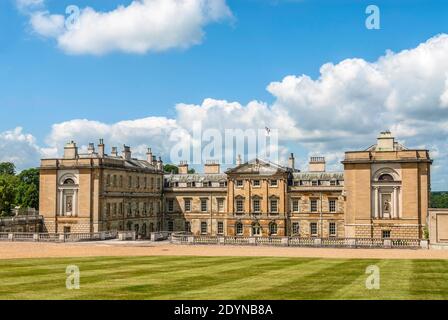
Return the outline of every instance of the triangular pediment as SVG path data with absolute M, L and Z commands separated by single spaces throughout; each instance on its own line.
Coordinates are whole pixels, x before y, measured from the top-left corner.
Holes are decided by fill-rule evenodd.
M 259 159 L 255 159 L 240 165 L 234 168 L 229 169 L 226 173 L 229 174 L 247 174 L 268 175 L 272 175 L 277 174 L 284 173 L 288 172 L 288 168 L 279 165 L 271 162 Z

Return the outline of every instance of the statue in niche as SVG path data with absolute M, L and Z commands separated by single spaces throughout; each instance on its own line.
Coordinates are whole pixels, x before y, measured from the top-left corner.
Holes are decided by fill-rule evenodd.
M 389 200 L 385 200 L 384 202 L 383 211 L 386 213 L 390 213 L 390 202 Z
M 66 212 L 70 213 L 72 212 L 73 202 L 72 196 L 67 196 L 66 199 Z

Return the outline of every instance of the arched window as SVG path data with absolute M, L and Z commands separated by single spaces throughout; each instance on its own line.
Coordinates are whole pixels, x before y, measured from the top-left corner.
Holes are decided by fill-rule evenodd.
M 237 222 L 235 226 L 236 234 L 237 235 L 243 235 L 243 224 L 241 222 Z
M 75 183 L 73 179 L 69 178 L 64 180 L 64 185 L 74 185 Z
M 277 233 L 278 228 L 277 224 L 273 222 L 273 224 L 272 222 L 269 226 L 270 235 L 276 235 Z
M 394 181 L 393 177 L 392 176 L 392 175 L 386 173 L 381 175 L 380 175 L 378 179 L 378 181 Z

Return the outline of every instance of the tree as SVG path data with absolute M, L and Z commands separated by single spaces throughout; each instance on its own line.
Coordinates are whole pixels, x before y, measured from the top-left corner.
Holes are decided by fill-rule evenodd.
M 24 170 L 18 175 L 18 184 L 16 188 L 15 204 L 23 208 L 33 208 L 38 209 L 39 203 L 39 170 L 34 168 L 30 169 Z
M 13 163 L 9 162 L 1 162 L 0 165 L 0 175 L 15 175 L 15 166 Z
M 14 206 L 16 191 L 15 186 L 17 185 L 18 179 L 15 175 L 2 174 L 0 177 L 0 215 L 4 216 L 11 214 L 11 210 Z
M 179 170 L 178 167 L 172 164 L 165 164 L 164 167 L 164 171 L 170 173 L 178 174 Z
M 432 192 L 430 198 L 430 207 L 433 208 L 448 208 L 448 192 Z
M 192 174 L 196 173 L 195 169 L 193 168 L 192 168 L 188 170 L 188 174 Z

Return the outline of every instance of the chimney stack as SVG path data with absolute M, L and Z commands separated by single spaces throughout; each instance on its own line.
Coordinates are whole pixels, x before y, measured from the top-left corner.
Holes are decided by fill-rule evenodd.
M 151 148 L 148 148 L 146 155 L 147 155 L 147 162 L 151 164 L 153 164 L 153 156 Z
M 395 147 L 395 143 L 394 138 L 391 133 L 390 131 L 385 131 L 380 133 L 380 135 L 377 139 L 377 144 L 376 151 L 394 151 Z
M 111 155 L 114 157 L 118 157 L 118 154 L 117 147 L 112 147 Z
M 326 170 L 326 164 L 325 157 L 311 157 L 309 163 L 309 171 L 314 172 L 325 172 Z
M 292 154 L 291 152 L 288 162 L 289 169 L 290 167 L 294 172 L 295 168 L 295 160 L 293 152 Z
M 101 139 L 99 139 L 98 150 L 98 156 L 101 158 L 103 158 L 105 154 L 105 148 L 104 141 L 101 137 Z
M 88 148 L 87 150 L 88 154 L 92 155 L 95 151 L 94 143 L 89 143 Z
M 131 151 L 129 146 L 123 145 L 122 158 L 126 160 L 131 160 Z
M 77 159 L 78 157 L 78 149 L 75 142 L 74 141 L 70 141 L 72 142 L 67 143 L 64 148 L 64 159 Z
M 181 161 L 179 165 L 178 166 L 178 173 L 181 174 L 188 174 L 188 165 L 187 161 Z
M 209 160 L 208 160 L 204 166 L 204 173 L 207 174 L 219 174 L 220 172 L 220 165 L 217 161 Z

